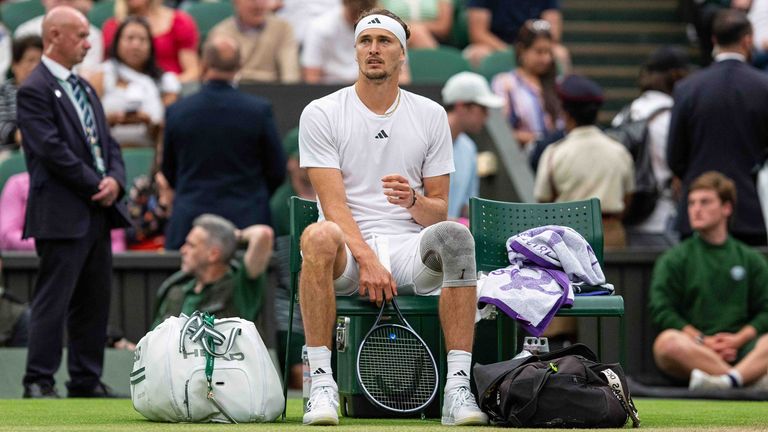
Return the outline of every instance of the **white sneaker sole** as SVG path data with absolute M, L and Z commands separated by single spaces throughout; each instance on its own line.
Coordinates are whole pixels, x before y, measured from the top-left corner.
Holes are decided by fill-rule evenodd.
M 482 415 L 476 415 L 474 416 L 469 416 L 463 419 L 457 421 L 451 417 L 447 416 L 443 416 L 441 419 L 441 424 L 445 426 L 482 426 L 488 424 L 488 420 L 486 416 Z
M 324 416 L 318 416 L 311 419 L 303 418 L 303 425 L 321 426 L 338 425 L 339 421 L 338 416 L 326 415 Z

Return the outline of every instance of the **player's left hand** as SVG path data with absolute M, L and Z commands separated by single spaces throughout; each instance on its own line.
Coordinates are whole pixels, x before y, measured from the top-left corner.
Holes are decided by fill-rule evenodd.
M 415 191 L 411 187 L 407 179 L 399 174 L 390 174 L 385 176 L 381 180 L 385 195 L 390 203 L 406 208 L 410 208 L 413 204 Z

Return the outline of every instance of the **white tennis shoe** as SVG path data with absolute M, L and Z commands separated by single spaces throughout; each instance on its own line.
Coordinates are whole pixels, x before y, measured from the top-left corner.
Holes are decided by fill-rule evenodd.
M 693 369 L 690 375 L 689 386 L 689 390 L 723 390 L 733 388 L 727 375 L 711 375 L 699 369 Z
M 445 398 L 442 413 L 442 425 L 452 426 L 483 425 L 488 424 L 488 416 L 480 410 L 473 395 L 468 387 L 462 386 L 456 388 L 445 394 Z
M 322 386 L 312 390 L 309 400 L 307 404 L 307 409 L 303 417 L 303 425 L 338 425 L 339 421 L 338 413 L 339 401 L 337 389 L 331 386 Z

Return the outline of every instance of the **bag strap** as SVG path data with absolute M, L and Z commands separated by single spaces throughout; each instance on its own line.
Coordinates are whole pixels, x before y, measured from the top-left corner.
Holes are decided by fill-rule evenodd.
M 208 388 L 207 395 L 207 399 L 211 401 L 216 408 L 233 424 L 238 424 L 235 420 L 219 402 L 215 398 L 212 382 L 212 377 L 214 370 L 214 364 L 216 356 L 206 347 L 206 340 L 209 345 L 214 345 L 213 333 L 208 333 L 203 340 L 203 345 L 206 350 L 205 356 L 206 360 L 205 374 Z M 204 327 L 213 329 L 215 320 L 213 315 L 206 313 L 203 316 Z M 230 340 L 230 349 L 231 345 L 232 340 Z
M 538 399 L 541 392 L 549 378 L 553 373 L 557 373 L 557 365 L 552 362 L 550 362 L 545 370 L 539 374 L 534 382 L 532 394 L 528 402 L 519 410 L 517 414 L 509 414 L 509 418 L 513 424 L 513 427 L 523 427 L 524 424 L 534 416 L 538 406 Z
M 606 378 L 611 389 L 619 400 L 623 409 L 632 420 L 633 428 L 640 428 L 640 421 L 638 412 L 630 396 L 625 393 L 623 386 L 619 377 L 612 369 L 605 369 L 600 371 Z

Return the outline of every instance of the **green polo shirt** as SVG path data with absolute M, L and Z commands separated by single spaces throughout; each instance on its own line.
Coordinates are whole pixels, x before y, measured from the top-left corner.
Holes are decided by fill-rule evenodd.
M 189 315 L 197 310 L 213 314 L 216 318 L 239 317 L 252 321 L 256 320 L 262 306 L 266 277 L 264 273 L 255 278 L 249 278 L 243 262 L 241 260 L 231 262 L 229 271 L 217 281 L 205 285 L 199 294 L 193 291 L 197 281 L 193 276 L 180 271 L 171 276 L 163 283 L 158 291 L 157 307 L 152 329 L 170 316 L 177 316 L 182 313 Z

